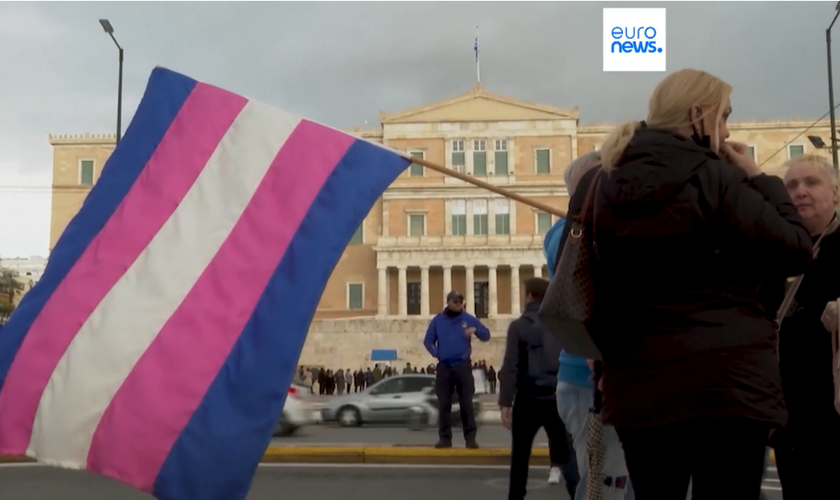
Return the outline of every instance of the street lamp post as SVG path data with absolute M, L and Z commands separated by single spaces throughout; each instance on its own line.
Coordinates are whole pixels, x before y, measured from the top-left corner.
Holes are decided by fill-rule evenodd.
M 835 6 L 836 13 L 831 23 L 826 31 L 827 57 L 828 83 L 829 91 L 830 113 L 831 143 L 833 166 L 836 171 L 840 171 L 840 164 L 838 164 L 838 152 L 837 143 L 836 124 L 832 68 L 831 45 L 831 30 L 840 15 L 840 1 Z
M 113 27 L 107 19 L 100 19 L 99 21 L 105 32 L 111 37 L 118 49 L 119 53 L 119 69 L 118 92 L 117 115 L 117 120 L 116 143 L 118 144 L 121 139 L 122 132 L 121 127 L 122 101 L 123 75 L 123 71 L 124 51 L 114 36 L 114 32 Z

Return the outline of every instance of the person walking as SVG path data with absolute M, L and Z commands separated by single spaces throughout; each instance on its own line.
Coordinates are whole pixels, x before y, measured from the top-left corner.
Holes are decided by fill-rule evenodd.
M 616 427 L 635 492 L 639 500 L 685 498 L 691 482 L 692 500 L 742 500 L 761 496 L 765 450 L 770 432 L 787 424 L 787 415 L 777 354 L 777 327 L 768 316 L 758 292 L 768 277 L 768 269 L 786 277 L 804 273 L 811 261 L 812 240 L 781 179 L 763 173 L 744 144 L 729 141 L 727 121 L 732 111 L 731 86 L 707 72 L 689 69 L 672 72 L 653 91 L 646 120 L 621 124 L 608 135 L 601 149 L 601 168 L 586 173 L 570 202 L 569 218 L 580 217 L 586 198 L 592 200 L 586 230 L 594 239 L 594 289 L 598 297 L 586 326 L 602 355 L 603 422 Z
M 512 439 L 508 500 L 523 500 L 527 492 L 527 485 L 533 441 L 540 428 L 544 428 L 548 436 L 551 467 L 550 472 L 555 474 L 558 483 L 560 475 L 560 466 L 570 461 L 569 446 L 566 429 L 558 414 L 555 394 L 561 349 L 557 340 L 540 325 L 537 315 L 549 283 L 546 279 L 532 278 L 525 281 L 525 312 L 509 325 L 503 364 L 499 372 L 500 387 L 499 402 L 503 425 L 511 431 Z M 574 499 L 576 484 L 566 484 L 569 495 Z
M 454 393 L 457 391 L 464 436 L 467 448 L 479 448 L 476 438 L 477 431 L 473 401 L 475 390 L 475 382 L 472 375 L 471 348 L 471 340 L 473 336 L 484 342 L 488 342 L 491 335 L 489 329 L 476 318 L 464 310 L 464 297 L 459 291 L 450 291 L 447 296 L 447 304 L 445 309 L 434 317 L 429 324 L 424 341 L 424 346 L 432 357 L 438 360 L 436 372 L 435 389 L 439 405 L 439 439 L 435 448 L 452 448 L 451 410 Z

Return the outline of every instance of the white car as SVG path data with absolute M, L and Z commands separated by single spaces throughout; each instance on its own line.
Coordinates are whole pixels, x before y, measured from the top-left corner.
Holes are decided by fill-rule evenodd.
M 287 395 L 283 409 L 274 432 L 274 436 L 280 436 L 284 437 L 293 435 L 298 429 L 312 422 L 312 412 L 306 399 L 308 395 L 301 387 L 293 384 L 288 390 Z

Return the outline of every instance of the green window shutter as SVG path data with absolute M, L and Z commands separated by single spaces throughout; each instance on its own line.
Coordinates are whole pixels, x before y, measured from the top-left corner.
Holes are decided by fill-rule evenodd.
M 80 163 L 80 184 L 89 186 L 93 186 L 94 176 L 94 160 L 82 160 Z
M 510 235 L 510 214 L 495 214 L 495 233 L 498 235 Z
M 359 310 L 363 309 L 363 284 L 348 284 L 348 290 L 349 298 L 348 296 L 349 308 L 351 310 Z
M 508 175 L 508 151 L 495 151 L 495 175 Z
M 466 235 L 466 215 L 452 215 L 452 235 Z
M 488 218 L 487 214 L 474 214 L 474 235 L 487 235 L 488 231 Z
M 477 152 L 473 152 L 473 174 L 476 176 L 487 176 L 486 159 L 486 152 Z
M 551 227 L 552 223 L 552 218 L 551 214 L 545 213 L 538 213 L 537 222 L 537 228 L 538 234 L 546 234 Z
M 550 150 L 545 149 L 541 149 L 536 151 L 536 170 L 538 174 L 550 174 Z
M 413 214 L 409 216 L 410 227 L 409 228 L 410 233 L 408 234 L 411 236 L 424 236 L 424 215 L 417 215 Z
M 409 173 L 410 177 L 424 177 L 424 167 L 421 165 L 416 163 L 412 163 L 409 168 Z M 415 158 L 424 159 L 424 152 L 411 152 L 411 157 Z

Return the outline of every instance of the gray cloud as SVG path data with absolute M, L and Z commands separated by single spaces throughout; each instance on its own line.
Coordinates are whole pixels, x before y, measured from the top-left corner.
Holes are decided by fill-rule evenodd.
M 0 118 L 0 198 L 4 190 L 3 171 L 43 179 L 52 164 L 48 133 L 106 133 L 114 131 L 117 72 L 117 50 L 98 25 L 99 17 L 109 17 L 126 52 L 124 125 L 128 122 L 154 66 L 160 64 L 193 77 L 338 127 L 377 123 L 379 110 L 394 111 L 468 91 L 475 79 L 473 44 L 476 24 L 481 26 L 482 83 L 491 91 L 533 101 L 567 107 L 579 106 L 582 123 L 610 122 L 643 116 L 651 89 L 663 75 L 655 73 L 602 73 L 601 68 L 602 7 L 667 7 L 668 70 L 694 66 L 718 74 L 734 85 L 735 120 L 801 117 L 817 118 L 827 111 L 824 31 L 833 14 L 832 2 L 523 3 L 396 3 L 192 3 L 158 2 L 37 3 L 0 3 Z M 35 229 L 29 244 L 46 248 L 46 226 Z M 0 238 L 0 255 L 12 243 Z

